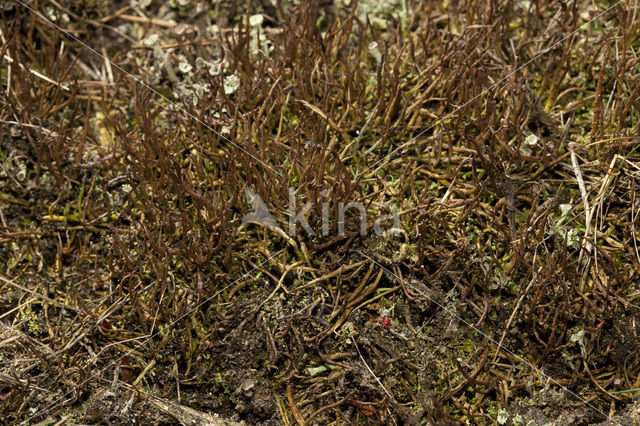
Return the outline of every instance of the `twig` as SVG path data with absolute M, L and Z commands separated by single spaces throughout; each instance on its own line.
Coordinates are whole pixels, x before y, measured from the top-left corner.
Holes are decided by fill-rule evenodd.
M 111 67 L 111 62 L 108 58 L 107 52 L 105 47 L 103 45 L 102 49 L 102 53 L 104 58 L 104 64 L 106 71 L 108 79 L 108 84 L 114 84 L 115 81 L 113 71 Z M 106 82 L 102 82 L 100 83 L 107 84 Z
M 295 419 L 299 425 L 303 426 L 307 424 L 305 421 L 303 416 L 295 402 L 291 386 L 288 384 L 286 389 L 287 397 L 293 415 Z
M 66 91 L 72 91 L 69 87 L 50 78 L 32 69 L 26 68 L 22 63 L 18 63 L 18 66 L 22 69 L 31 73 L 37 77 L 47 82 L 58 86 Z M 9 63 L 13 63 L 15 61 L 11 57 L 5 54 L 4 57 Z
M 354 344 L 361 359 L 363 363 L 372 376 L 373 376 L 380 386 L 389 397 L 392 401 L 394 399 L 390 393 L 387 390 L 380 380 L 373 372 L 366 362 L 361 353 L 358 346 L 356 341 L 354 339 Z
M 513 320 L 525 297 L 529 290 L 535 282 L 538 274 L 534 273 L 533 277 L 524 291 L 517 302 L 515 307 L 510 317 L 509 318 L 500 340 L 498 344 L 496 352 L 493 361 L 495 363 L 499 355 L 502 344 L 505 338 L 509 328 Z M 534 253 L 533 263 L 533 267 L 535 268 L 537 255 L 537 249 Z M 538 272 L 542 269 L 541 267 Z
M 0 275 L 0 281 L 5 283 L 20 290 L 31 294 L 35 297 L 64 309 L 77 313 L 81 313 L 82 311 L 73 307 L 64 304 L 32 290 L 15 283 L 12 281 Z
M 591 254 L 592 248 L 591 242 L 588 240 L 590 229 L 591 216 L 587 193 L 582 175 L 578 163 L 574 148 L 575 144 L 571 141 L 568 145 L 571 156 L 572 167 L 577 180 L 583 203 L 586 216 L 585 223 L 585 233 L 583 239 L 583 247 L 586 247 L 587 251 Z M 582 248 L 578 259 L 582 258 Z
M 260 310 L 260 308 L 266 304 L 277 292 L 283 285 L 284 280 L 288 273 L 292 270 L 301 265 L 304 261 L 300 261 L 288 266 L 283 273 L 276 287 L 266 299 L 253 311 L 254 313 Z
M 175 418 L 179 423 L 184 425 L 193 424 L 199 424 L 212 426 L 233 425 L 239 425 L 239 423 L 220 418 L 204 412 L 196 410 L 190 407 L 179 404 L 169 400 L 162 399 L 152 395 L 150 395 L 148 400 L 153 406 Z
M 364 260 L 348 265 L 344 265 L 337 269 L 329 273 L 308 282 L 296 288 L 296 291 L 298 291 L 315 286 L 319 283 L 339 275 L 347 271 L 360 266 L 367 262 L 369 260 Z
M 125 21 L 143 24 L 149 24 L 165 28 L 172 28 L 178 25 L 174 22 L 168 21 L 160 19 L 152 19 L 131 15 L 123 14 L 118 16 L 120 18 L 125 20 Z

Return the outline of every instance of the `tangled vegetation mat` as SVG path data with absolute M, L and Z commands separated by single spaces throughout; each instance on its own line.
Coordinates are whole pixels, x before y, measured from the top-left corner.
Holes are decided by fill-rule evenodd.
M 2 1 L 0 16 L 0 420 L 7 424 L 400 424 L 627 425 L 639 421 L 640 361 L 638 329 L 640 289 L 639 215 L 640 131 L 640 21 L 638 1 L 484 1 L 344 0 L 307 2 L 158 0 L 118 1 Z

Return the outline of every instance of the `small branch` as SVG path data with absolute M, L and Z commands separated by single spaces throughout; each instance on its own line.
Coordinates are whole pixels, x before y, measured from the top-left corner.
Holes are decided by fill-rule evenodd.
M 591 215 L 587 194 L 583 178 L 579 167 L 575 150 L 575 144 L 571 142 L 567 145 L 570 151 L 572 166 L 579 188 L 584 206 L 586 216 L 585 223 L 585 234 L 583 240 L 583 247 L 586 247 L 587 251 L 591 254 L 592 248 L 591 242 L 588 239 L 590 231 Z M 582 250 L 579 257 L 582 255 Z
M 23 64 L 19 63 L 18 62 L 18 66 L 24 70 L 25 70 L 31 73 L 37 77 L 47 82 L 58 86 L 64 90 L 67 91 L 71 91 L 71 89 L 67 86 L 51 79 L 48 77 L 32 69 L 26 68 Z M 4 57 L 9 63 L 13 63 L 14 61 L 10 56 L 6 55 L 4 55 Z
M 356 341 L 354 339 L 354 344 L 361 359 L 363 363 L 372 376 L 373 376 L 380 386 L 389 397 L 392 401 L 394 399 L 390 393 L 387 390 L 380 380 L 373 372 L 366 362 L 361 353 L 358 346 Z

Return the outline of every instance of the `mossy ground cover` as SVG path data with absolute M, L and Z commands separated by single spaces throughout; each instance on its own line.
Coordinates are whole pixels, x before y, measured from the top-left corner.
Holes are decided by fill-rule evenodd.
M 0 63 L 0 409 L 4 423 L 193 424 L 243 422 L 250 424 L 631 424 L 638 419 L 640 259 L 637 238 L 639 173 L 640 19 L 635 2 L 491 1 L 292 2 L 94 1 L 5 2 L 2 9 Z M 249 195 L 260 198 L 273 221 L 266 226 L 242 220 L 253 210 Z M 311 229 L 290 227 L 292 201 Z

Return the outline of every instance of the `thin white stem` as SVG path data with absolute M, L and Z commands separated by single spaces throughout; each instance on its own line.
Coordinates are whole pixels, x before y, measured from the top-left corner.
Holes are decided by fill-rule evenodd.
M 357 344 L 354 339 L 354 344 L 361 359 L 363 363 L 372 376 L 373 376 L 380 386 L 389 397 L 393 400 L 392 396 L 387 390 L 380 380 L 373 372 L 366 362 L 361 353 Z
M 577 180 L 583 203 L 586 217 L 585 222 L 585 234 L 583 240 L 583 245 L 590 254 L 592 250 L 592 244 L 588 239 L 590 231 L 591 215 L 585 184 L 578 163 L 573 141 L 568 144 L 571 156 L 572 167 Z

